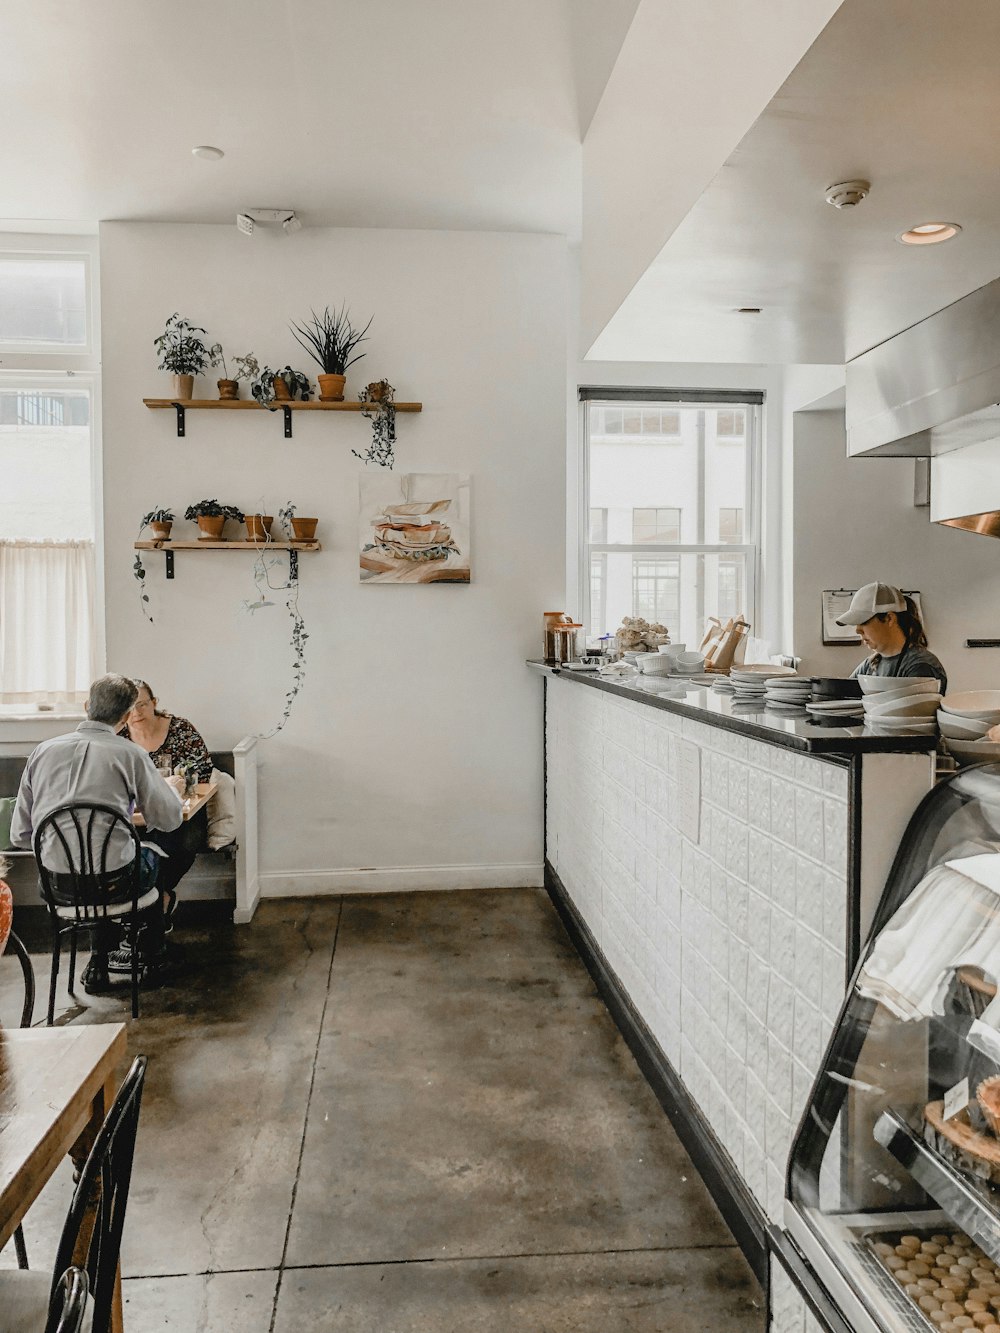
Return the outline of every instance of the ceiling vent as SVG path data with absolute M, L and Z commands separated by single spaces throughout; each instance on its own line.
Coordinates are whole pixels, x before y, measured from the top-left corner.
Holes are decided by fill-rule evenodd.
M 841 209 L 855 207 L 864 201 L 871 189 L 870 181 L 858 179 L 839 183 L 828 188 L 825 195 L 826 201 L 837 209 Z

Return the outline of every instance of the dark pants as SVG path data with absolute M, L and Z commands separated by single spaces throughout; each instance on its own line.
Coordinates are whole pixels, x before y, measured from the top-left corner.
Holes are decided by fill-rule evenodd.
M 193 864 L 197 854 L 205 848 L 207 840 L 207 810 L 204 806 L 191 819 L 181 824 L 180 828 L 167 832 L 148 828 L 143 836 L 143 842 L 155 845 L 163 850 L 165 857 L 160 861 L 157 882 L 160 888 L 172 898 L 179 882 Z

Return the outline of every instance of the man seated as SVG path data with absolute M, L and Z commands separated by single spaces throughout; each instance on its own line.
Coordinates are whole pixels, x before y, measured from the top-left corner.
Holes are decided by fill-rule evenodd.
M 12 846 L 31 849 L 33 833 L 48 815 L 61 806 L 83 802 L 107 805 L 129 821 L 135 808 L 141 809 L 149 825 L 171 831 L 182 824 L 182 777 L 162 778 L 147 753 L 117 733 L 133 706 L 138 693 L 136 685 L 126 677 L 110 673 L 92 683 L 86 710 L 88 718 L 74 732 L 42 742 L 30 755 L 23 774 L 12 819 L 10 835 Z M 107 954 L 109 941 L 104 923 L 95 930 L 95 952 L 83 976 L 84 989 L 90 992 L 107 987 Z M 114 874 L 132 866 L 134 844 L 123 829 L 116 825 L 108 849 L 109 883 L 114 884 Z M 58 877 L 70 870 L 60 838 L 50 824 L 45 831 L 40 852 L 44 866 Z M 143 951 L 154 957 L 163 951 L 162 904 L 159 896 L 150 913 L 150 947 Z M 140 892 L 144 892 L 155 884 L 158 859 L 154 851 L 143 849 L 140 870 Z M 122 873 L 124 901 L 128 876 Z

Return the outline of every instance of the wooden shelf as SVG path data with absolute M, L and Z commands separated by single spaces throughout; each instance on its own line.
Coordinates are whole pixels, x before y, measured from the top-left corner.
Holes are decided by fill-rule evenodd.
M 252 550 L 256 551 L 277 550 L 300 551 L 318 551 L 323 548 L 318 540 L 283 542 L 276 541 L 264 542 L 257 542 L 245 540 L 203 540 L 197 539 L 186 541 L 168 540 L 135 541 L 134 546 L 135 550 Z
M 216 399 L 196 400 L 143 398 L 144 405 L 153 410 L 180 407 L 191 410 L 264 410 L 271 411 L 288 408 L 294 411 L 337 411 L 358 412 L 373 405 L 350 400 L 338 402 L 304 401 L 294 400 L 289 401 L 275 400 L 265 406 L 254 400 L 220 400 Z M 414 413 L 422 411 L 422 402 L 395 402 L 393 405 L 398 413 Z
M 352 400 L 337 402 L 285 400 L 275 400 L 265 405 L 253 400 L 223 400 L 219 399 L 193 400 L 166 398 L 143 398 L 143 403 L 150 410 L 175 409 L 177 418 L 177 437 L 185 437 L 185 417 L 188 410 L 210 410 L 268 412 L 282 412 L 285 438 L 292 438 L 292 413 L 301 411 L 340 412 L 358 413 L 374 405 Z M 396 413 L 418 413 L 422 411 L 422 402 L 394 402 Z

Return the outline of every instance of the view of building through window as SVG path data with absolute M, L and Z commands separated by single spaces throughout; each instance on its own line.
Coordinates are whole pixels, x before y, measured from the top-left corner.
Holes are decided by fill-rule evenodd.
M 726 618 L 742 613 L 752 620 L 756 563 L 753 464 L 757 406 L 660 405 L 593 401 L 586 404 L 589 490 L 589 604 L 586 623 L 591 638 L 616 629 L 626 615 L 666 623 L 673 639 L 699 645 L 707 616 Z
M 80 351 L 88 344 L 87 280 L 86 259 L 81 255 L 52 256 L 19 254 L 0 255 L 0 346 L 30 350 L 49 350 Z

